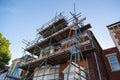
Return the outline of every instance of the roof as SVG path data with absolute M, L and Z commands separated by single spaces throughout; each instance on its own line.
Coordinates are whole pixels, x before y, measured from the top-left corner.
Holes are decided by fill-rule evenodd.
M 106 27 L 109 28 L 114 25 L 119 24 L 120 24 L 120 21 L 117 22 L 109 25 Z

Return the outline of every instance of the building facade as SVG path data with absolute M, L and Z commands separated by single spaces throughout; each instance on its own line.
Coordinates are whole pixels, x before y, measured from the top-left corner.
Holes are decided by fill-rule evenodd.
M 33 59 L 31 56 L 27 55 L 24 56 L 20 58 L 15 58 L 17 59 L 13 60 L 9 70 L 8 69 L 7 75 L 6 75 L 4 80 L 19 80 L 23 79 L 26 73 L 26 71 L 21 69 L 20 67 L 19 69 L 20 65 L 21 65 L 28 61 Z
M 9 73 L 9 75 L 13 75 L 17 77 L 19 76 L 15 73 L 18 72 L 20 78 L 24 78 L 26 80 L 120 80 L 120 76 L 119 78 L 120 72 L 120 44 L 119 46 L 120 40 L 120 22 L 118 22 L 114 24 L 108 26 L 108 29 L 113 40 L 116 46 L 116 47 L 111 48 L 103 50 L 102 49 L 91 30 L 88 30 L 92 27 L 90 26 L 92 25 L 88 24 L 83 25 L 82 22 L 86 19 L 84 18 L 80 19 L 75 15 L 74 15 L 72 20 L 70 21 L 66 20 L 66 18 L 61 14 L 60 14 L 46 24 L 41 27 L 41 29 L 38 29 L 38 33 L 39 37 L 34 40 L 33 43 L 31 42 L 26 43 L 27 45 L 26 49 L 24 50 L 30 53 L 30 55 L 34 55 L 38 57 L 37 58 L 27 59 L 27 61 L 23 61 L 24 63 L 20 65 L 19 64 L 20 73 L 16 68 L 17 64 L 22 61 L 15 60 L 13 63 L 16 66 L 11 66 Z
M 31 61 L 29 61 L 22 65 L 20 68 L 27 71 L 27 72 L 31 72 L 33 76 L 33 78 L 29 79 L 31 76 L 24 77 L 27 79 L 32 80 L 75 80 L 73 79 L 80 80 L 108 80 L 108 75 L 105 66 L 103 58 L 102 49 L 99 44 L 91 30 L 88 30 L 92 27 L 91 26 L 90 24 L 81 25 L 85 18 L 79 19 L 78 20 L 76 15 L 74 15 L 73 20 L 70 21 L 66 20 L 66 18 L 60 14 L 60 15 L 57 16 L 48 23 L 42 26 L 42 29 L 38 29 L 38 34 L 43 37 L 41 38 L 36 38 L 38 39 L 33 41 L 34 43 L 29 42 L 27 47 L 28 48 L 24 49 L 32 55 L 34 55 L 38 56 L 38 58 Z
M 114 23 L 110 25 L 107 26 L 108 29 L 112 39 L 115 45 L 116 46 L 108 49 L 103 50 L 105 64 L 106 66 L 107 72 L 109 76 L 109 80 L 120 80 L 120 76 L 119 78 L 120 72 L 120 22 L 115 22 L 117 23 Z
M 120 76 L 119 78 L 120 72 L 120 53 L 117 48 L 118 47 L 112 47 L 114 48 L 110 48 L 103 51 L 104 53 L 104 61 L 106 66 L 107 72 L 109 76 L 109 80 L 120 80 Z
M 120 53 L 120 21 L 118 22 L 117 22 L 107 26 L 108 29 L 110 33 L 112 39 L 116 47 L 117 47 Z

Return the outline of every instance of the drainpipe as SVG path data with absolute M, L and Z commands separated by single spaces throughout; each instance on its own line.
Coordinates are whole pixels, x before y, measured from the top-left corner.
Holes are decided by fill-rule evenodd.
M 94 53 L 95 59 L 97 66 L 98 73 L 99 75 L 99 79 L 102 80 L 100 70 L 98 63 L 97 57 L 95 51 Z
M 95 52 L 94 51 L 95 61 L 96 63 L 99 76 L 99 80 L 102 80 L 100 70 L 98 63 L 97 57 Z M 90 30 L 88 33 L 90 37 L 89 38 L 92 44 L 92 48 L 96 48 L 95 47 L 93 40 L 93 34 L 91 34 Z

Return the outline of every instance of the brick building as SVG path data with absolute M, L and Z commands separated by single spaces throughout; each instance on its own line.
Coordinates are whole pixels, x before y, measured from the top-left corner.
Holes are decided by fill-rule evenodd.
M 104 53 L 104 61 L 106 66 L 107 72 L 109 76 L 109 79 L 112 80 L 120 80 L 120 76 L 119 78 L 120 74 L 120 22 L 116 22 L 116 23 L 109 25 L 107 27 L 110 33 L 112 39 L 115 45 L 115 47 L 110 48 L 103 51 Z
M 89 30 L 91 27 L 91 25 L 89 24 L 82 25 L 83 21 L 87 18 L 77 19 L 78 14 L 73 16 L 73 20 L 70 21 L 65 18 L 66 17 L 61 14 L 60 14 L 55 17 L 55 18 L 51 20 L 46 24 L 41 27 L 43 28 L 38 29 L 38 34 L 43 37 L 41 38 L 36 38 L 36 40 L 32 41 L 35 43 L 30 42 L 26 43 L 29 45 L 25 50 L 31 54 L 31 55 L 35 55 L 39 57 L 38 58 L 31 61 L 27 62 L 23 65 L 20 68 L 27 71 L 28 72 L 32 72 L 34 76 L 29 80 L 44 80 L 42 79 L 49 80 L 75 80 L 73 79 L 82 80 L 108 80 L 109 77 L 108 76 L 105 66 L 103 58 L 102 49 L 99 44 L 91 30 Z M 27 76 L 26 79 L 28 79 L 32 76 Z M 73 21 L 74 19 L 74 23 Z
M 118 22 L 117 22 L 113 24 L 107 26 L 107 27 L 109 31 L 113 41 L 116 47 L 117 47 L 120 53 L 120 21 Z
M 32 54 L 32 59 L 27 61 L 24 61 L 24 64 L 22 64 L 18 67 L 17 68 L 21 68 L 22 69 L 20 74 L 21 78 L 23 78 L 27 80 L 120 80 L 120 76 L 119 78 L 120 72 L 120 45 L 120 22 L 115 23 L 111 25 L 107 26 L 109 31 L 116 46 L 116 47 L 111 48 L 104 50 L 102 50 L 102 49 L 91 30 L 90 31 L 91 25 L 89 24 L 82 25 L 83 22 L 86 18 L 79 19 L 79 15 L 73 15 L 73 18 L 67 20 L 65 16 L 64 17 L 61 13 L 51 20 L 46 24 L 45 24 L 39 29 L 37 29 L 39 37 L 34 40 L 32 41 L 34 42 L 26 42 L 27 46 L 25 50 L 25 51 L 30 53 L 31 56 Z M 16 66 L 15 65 L 13 70 L 11 67 L 10 73 L 14 73 L 15 69 L 16 71 Z M 37 58 L 33 58 L 33 56 L 37 56 Z M 13 63 L 16 62 L 15 60 Z

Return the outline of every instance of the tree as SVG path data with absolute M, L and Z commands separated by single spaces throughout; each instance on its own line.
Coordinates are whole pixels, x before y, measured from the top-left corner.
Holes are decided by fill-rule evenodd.
M 5 68 L 5 67 L 8 63 L 11 58 L 11 56 L 9 48 L 10 43 L 9 40 L 8 41 L 5 37 L 4 38 L 0 32 L 0 68 Z

